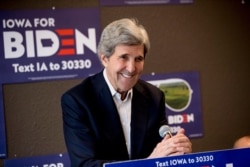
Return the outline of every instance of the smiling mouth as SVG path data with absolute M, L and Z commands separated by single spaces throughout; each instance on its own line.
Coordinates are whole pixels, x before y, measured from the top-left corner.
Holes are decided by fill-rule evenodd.
M 126 78 L 131 78 L 135 75 L 131 74 L 127 74 L 121 73 L 122 76 Z

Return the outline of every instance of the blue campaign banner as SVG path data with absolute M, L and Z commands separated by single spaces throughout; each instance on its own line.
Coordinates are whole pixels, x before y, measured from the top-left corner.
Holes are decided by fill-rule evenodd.
M 58 9 L 50 10 L 0 11 L 0 20 L 2 24 L 0 27 L 1 36 L 0 37 L 0 83 L 14 83 L 61 79 L 82 78 L 93 74 L 100 70 L 102 66 L 101 65 L 97 55 L 97 42 L 100 36 L 100 23 L 99 8 L 92 8 L 88 9 Z
M 107 167 L 172 167 L 176 166 L 187 167 L 245 167 L 250 166 L 250 160 L 249 162 L 250 154 L 250 148 L 242 148 L 240 149 L 235 149 L 219 150 L 206 152 L 194 153 L 176 156 L 172 156 L 159 158 L 145 159 L 122 161 L 117 162 L 107 163 L 102 166 Z M 67 153 L 62 153 L 64 154 L 59 154 L 39 156 L 19 158 L 7 159 L 4 160 L 4 167 L 70 167 L 70 162 L 69 157 Z
M 250 148 L 245 148 L 241 149 L 233 149 L 214 151 L 198 153 L 187 154 L 178 156 L 167 157 L 152 159 L 145 159 L 128 161 L 109 163 L 104 164 L 104 167 L 176 167 L 174 166 L 183 167 L 249 167 L 250 165 L 250 160 L 249 162 L 250 154 Z
M 4 160 L 4 167 L 70 167 L 70 162 L 69 157 L 67 153 L 64 153 L 62 154 L 47 155 L 41 156 L 28 157 L 22 158 L 18 158 L 8 159 Z
M 202 113 L 201 108 L 200 86 L 199 79 L 199 73 L 194 71 L 188 72 L 158 74 L 145 75 L 141 78 L 156 86 L 162 90 L 165 95 L 166 117 L 172 133 L 175 134 L 180 128 L 184 128 L 187 136 L 193 138 L 202 137 L 203 135 Z
M 102 66 L 97 55 L 97 41 L 99 40 L 101 31 L 99 8 L 69 9 L 58 9 L 54 8 L 50 10 L 23 10 L 0 11 L 0 34 L 0 86 L 11 83 L 34 82 L 49 80 L 72 79 L 83 78 L 93 74 L 101 70 Z M 1 97 L 0 114 L 0 158 L 6 156 L 4 116 L 3 96 Z M 2 95 L 2 87 L 0 91 L 0 96 Z
M 104 6 L 115 6 L 120 5 L 118 6 L 123 5 L 148 5 L 161 4 L 159 5 L 168 4 L 189 4 L 193 3 L 194 0 L 114 0 L 116 1 L 112 0 L 100 0 L 100 4 Z

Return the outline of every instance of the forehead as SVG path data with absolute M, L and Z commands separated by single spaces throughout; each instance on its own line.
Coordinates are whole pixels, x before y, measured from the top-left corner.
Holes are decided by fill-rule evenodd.
M 115 52 L 118 53 L 130 54 L 135 55 L 133 54 L 138 55 L 145 55 L 143 54 L 144 52 L 144 45 L 129 45 L 119 44 L 121 45 L 117 45 L 115 48 Z

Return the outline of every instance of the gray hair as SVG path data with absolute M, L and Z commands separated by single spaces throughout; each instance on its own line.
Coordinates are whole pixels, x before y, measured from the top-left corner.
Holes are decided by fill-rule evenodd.
M 150 46 L 149 38 L 147 32 L 143 26 L 135 19 L 131 19 L 126 18 L 118 20 L 117 20 L 111 23 L 105 27 L 101 35 L 97 50 L 98 52 L 99 57 L 103 54 L 104 56 L 109 57 L 113 54 L 116 46 L 121 44 L 128 45 L 144 45 L 144 57 L 148 53 Z

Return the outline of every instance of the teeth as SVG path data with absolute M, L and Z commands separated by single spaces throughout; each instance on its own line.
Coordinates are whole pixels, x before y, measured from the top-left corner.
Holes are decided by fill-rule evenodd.
M 126 78 L 131 78 L 132 76 L 131 75 L 123 74 L 121 75 Z

